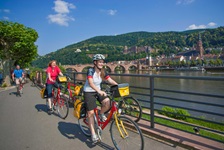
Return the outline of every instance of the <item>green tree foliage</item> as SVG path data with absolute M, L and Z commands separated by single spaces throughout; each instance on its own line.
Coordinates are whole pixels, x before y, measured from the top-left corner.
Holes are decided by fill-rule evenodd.
M 21 65 L 22 67 L 26 67 L 37 55 L 37 47 L 35 43 L 38 37 L 37 33 L 34 29 L 26 27 L 24 25 L 17 23 L 6 21 L 0 21 L 0 58 L 3 62 L 4 66 L 3 67 L 4 73 L 5 75 L 9 75 L 10 71 L 9 69 L 16 63 Z
M 37 46 L 33 43 L 37 41 L 38 36 L 37 32 L 33 29 L 26 27 L 22 24 L 5 21 L 0 21 L 0 29 L 1 27 L 0 34 L 0 55 L 1 59 L 6 60 L 11 60 L 15 62 L 19 63 L 25 66 L 29 64 L 37 55 Z

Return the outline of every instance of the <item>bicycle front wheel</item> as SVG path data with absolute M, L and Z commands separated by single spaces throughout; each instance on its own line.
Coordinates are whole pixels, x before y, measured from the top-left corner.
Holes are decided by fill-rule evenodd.
M 114 120 L 111 124 L 110 129 L 111 137 L 112 141 L 116 148 L 116 149 L 123 150 L 128 150 L 132 149 L 137 150 L 143 150 L 144 148 L 144 139 L 141 131 L 137 124 L 134 121 L 127 117 L 123 116 L 119 116 L 118 119 L 118 125 L 116 124 L 116 120 Z
M 59 115 L 62 119 L 65 119 L 68 115 L 69 109 L 69 105 L 68 101 L 64 98 L 61 97 L 57 102 L 57 111 Z
M 127 117 L 130 117 L 133 121 L 138 122 L 141 118 L 142 114 L 142 110 L 141 106 L 137 100 L 138 99 L 136 99 L 132 97 L 124 97 L 122 101 L 119 102 L 119 107 L 123 108 L 122 109 L 122 113 L 123 113 L 127 115 Z
M 86 136 L 90 137 L 91 135 L 91 134 L 88 123 L 88 117 L 83 118 L 79 119 L 78 120 L 79 126 L 81 130 Z

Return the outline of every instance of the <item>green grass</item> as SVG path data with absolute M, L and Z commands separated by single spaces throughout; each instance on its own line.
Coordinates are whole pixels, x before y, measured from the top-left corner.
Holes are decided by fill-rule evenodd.
M 154 119 L 155 123 L 157 123 L 165 125 L 173 128 L 178 129 L 189 132 L 194 134 L 194 131 L 192 126 L 179 123 L 175 122 L 171 120 L 162 119 L 162 118 L 155 117 Z M 215 130 L 224 131 L 224 126 L 216 124 L 203 121 L 192 119 L 186 119 L 185 123 L 186 122 L 201 126 L 213 129 Z M 206 130 L 200 129 L 200 135 L 216 140 L 218 140 L 224 142 L 224 136 L 216 133 L 211 132 Z M 150 115 L 143 114 L 142 117 L 143 118 L 147 120 L 150 120 Z

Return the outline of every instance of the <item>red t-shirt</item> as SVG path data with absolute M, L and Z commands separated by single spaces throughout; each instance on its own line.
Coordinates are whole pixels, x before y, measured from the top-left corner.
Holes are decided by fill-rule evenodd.
M 57 66 L 53 67 L 55 68 L 49 67 L 48 67 L 46 71 L 47 72 L 47 76 L 49 72 L 52 80 L 56 80 L 56 79 L 60 72 L 61 72 L 59 67 Z M 55 82 L 52 82 L 48 79 L 50 78 L 47 78 L 47 84 L 52 84 Z

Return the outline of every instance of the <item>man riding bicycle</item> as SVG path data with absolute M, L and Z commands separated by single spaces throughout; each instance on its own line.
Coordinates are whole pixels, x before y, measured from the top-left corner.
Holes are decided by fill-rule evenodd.
M 17 94 L 20 95 L 20 85 L 23 84 L 24 72 L 22 69 L 21 70 L 19 65 L 16 65 L 16 69 L 13 71 L 12 75 L 12 79 L 16 84 L 17 90 Z

